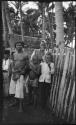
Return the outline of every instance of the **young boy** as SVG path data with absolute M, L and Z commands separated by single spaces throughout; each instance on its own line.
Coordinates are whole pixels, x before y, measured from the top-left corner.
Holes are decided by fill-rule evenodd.
M 3 82 L 4 96 L 6 96 L 7 98 L 9 91 L 9 69 L 10 61 L 9 56 L 10 54 L 8 50 L 5 50 L 4 55 L 2 66 L 3 72 Z
M 30 62 L 30 67 L 29 80 L 30 84 L 29 82 L 29 100 L 31 103 L 32 99 L 33 97 L 33 103 L 36 108 L 37 104 L 37 97 L 38 85 L 38 81 L 40 73 L 40 65 L 39 64 L 36 56 L 34 56 L 32 60 L 32 62 Z
M 40 104 L 42 108 L 45 108 L 47 103 L 47 101 L 50 95 L 51 83 L 51 74 L 54 74 L 54 64 L 55 63 L 51 62 L 51 59 L 52 57 L 50 52 L 47 52 L 45 56 L 45 60 L 43 63 L 42 61 L 40 65 L 41 67 L 41 74 L 39 78 L 39 82 L 40 96 Z

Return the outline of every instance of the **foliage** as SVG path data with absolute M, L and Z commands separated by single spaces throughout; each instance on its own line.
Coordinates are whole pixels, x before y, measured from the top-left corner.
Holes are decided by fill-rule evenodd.
M 75 5 L 71 4 L 73 3 L 70 3 L 68 9 L 63 8 L 64 10 L 64 16 L 63 14 L 64 18 L 64 22 L 66 22 L 66 27 L 64 29 L 65 34 L 65 38 L 66 44 L 70 43 L 70 41 L 71 43 L 75 35 L 75 19 L 74 21 L 75 14 L 75 10 L 74 12 L 75 8 Z
M 38 2 L 36 2 L 36 3 L 38 7 L 38 9 L 28 9 L 26 12 L 26 14 L 22 9 L 22 18 L 23 26 L 24 34 L 25 36 L 40 37 L 42 36 L 42 3 Z M 66 22 L 66 27 L 64 27 L 65 37 L 64 37 L 66 45 L 67 44 L 70 42 L 72 42 L 74 35 L 75 30 L 74 27 L 75 23 L 74 21 L 74 17 L 75 13 L 74 12 L 75 6 L 71 3 L 70 2 L 68 9 L 65 9 L 63 6 L 63 12 L 64 22 Z M 55 4 L 56 3 L 52 2 L 52 5 L 50 5 L 51 1 L 50 3 L 45 3 L 45 10 L 47 14 L 48 15 L 45 15 L 46 33 L 46 37 L 49 33 L 51 37 L 51 33 L 52 31 L 52 35 L 54 44 L 55 44 L 56 35 L 55 30 L 56 30 L 55 17 L 55 13 L 53 12 L 52 11 L 53 8 L 54 10 Z M 12 2 L 13 1 L 11 1 L 13 5 L 14 5 L 15 9 L 14 8 L 9 6 L 10 15 L 12 28 L 14 33 L 19 34 L 20 36 L 21 32 L 20 22 L 19 9 L 19 2 L 17 1 Z M 21 0 L 21 4 L 22 8 L 25 4 L 28 4 L 28 2 L 22 2 Z M 49 19 L 48 17 L 49 15 Z M 50 26 L 52 27 L 49 27 Z

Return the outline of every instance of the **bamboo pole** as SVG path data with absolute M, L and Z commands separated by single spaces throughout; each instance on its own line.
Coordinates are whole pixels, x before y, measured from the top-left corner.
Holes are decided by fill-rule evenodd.
M 75 102 L 74 105 L 73 112 L 73 116 L 72 125 L 74 123 L 75 125 Z
M 58 54 L 55 54 L 53 55 L 55 60 L 54 59 L 55 69 L 55 73 L 54 74 L 52 86 L 50 94 L 50 102 L 54 102 L 52 100 L 53 94 L 56 84 L 55 83 L 55 79 L 57 75 L 56 76 L 57 73 L 56 72 L 57 68 L 56 67 L 58 64 Z
M 54 98 L 54 90 L 55 92 L 56 83 L 54 83 L 55 85 L 55 86 L 51 85 L 53 86 L 52 90 L 52 94 L 51 98 L 52 100 L 51 99 L 52 105 L 53 108 L 54 100 L 53 102 Z M 56 68 L 55 67 L 55 72 L 54 77 L 55 79 L 57 74 L 56 72 Z M 54 78 L 54 82 L 55 82 L 55 80 Z
M 20 18 L 21 26 L 21 30 L 22 40 L 24 43 L 24 33 L 23 28 L 22 15 L 21 4 L 21 0 L 19 3 L 20 11 Z
M 58 80 L 57 85 L 58 83 L 56 90 L 55 96 L 55 100 L 54 109 L 56 110 L 58 99 L 59 90 L 61 81 L 63 70 L 62 66 L 64 66 L 64 57 L 63 59 L 64 54 L 62 57 L 62 60 L 60 64 L 60 68 Z
M 54 107 L 55 94 L 58 83 L 57 84 L 59 73 L 60 63 L 61 61 L 59 55 L 58 56 L 58 64 L 57 67 L 58 65 L 57 70 L 56 72 L 55 70 L 56 74 L 55 79 L 54 83 L 55 81 L 55 86 L 53 92 L 52 103 L 52 107 Z
M 66 71 L 65 82 L 63 88 L 61 101 L 61 112 L 62 114 L 63 104 L 63 100 L 66 88 L 67 83 L 66 83 L 68 71 L 69 70 L 70 60 L 68 59 L 69 61 L 68 62 L 67 73 Z M 61 114 L 60 113 L 60 115 L 61 115 Z
M 7 27 L 6 19 L 5 10 L 5 5 L 3 1 L 2 2 L 2 15 L 3 27 L 3 38 L 4 44 L 3 42 L 4 46 L 4 47 L 8 47 L 7 38 L 8 34 Z
M 73 86 L 71 95 L 70 100 L 69 108 L 68 112 L 68 116 L 67 120 L 69 121 L 69 119 L 71 111 L 73 99 L 76 97 L 74 97 L 75 95 L 75 82 L 74 80 L 74 85 Z
M 72 65 L 73 65 L 72 68 L 70 80 L 69 85 L 66 96 L 65 100 L 64 109 L 64 113 L 63 113 L 65 117 L 68 113 L 66 115 L 66 112 L 68 112 L 68 106 L 69 102 L 67 101 L 70 101 L 70 98 L 73 85 L 72 83 L 74 79 L 73 78 L 74 73 L 73 75 L 73 73 L 75 65 L 74 64 L 75 64 L 74 59 L 73 57 L 73 60 Z
M 69 56 L 69 51 L 68 51 L 66 56 L 64 66 L 63 73 L 60 86 L 59 93 L 58 102 L 57 109 L 59 113 L 60 104 L 62 96 L 63 87 L 65 82 L 65 78 L 68 66 Z
M 9 31 L 9 34 L 13 34 L 12 28 L 11 25 L 10 16 L 8 8 L 8 4 L 7 1 L 4 1 L 5 7 L 6 18 Z
M 43 3 L 42 6 L 43 7 L 42 12 L 42 39 L 45 40 L 45 3 Z
M 67 92 L 68 86 L 69 88 L 69 84 L 71 73 L 70 72 L 72 64 L 72 58 L 70 57 L 72 57 L 70 53 L 69 61 L 68 70 L 67 71 L 65 83 L 63 90 L 62 99 L 61 104 L 62 102 L 61 106 L 62 104 L 61 113 L 61 117 L 64 117 L 63 113 L 64 111 L 64 105 Z

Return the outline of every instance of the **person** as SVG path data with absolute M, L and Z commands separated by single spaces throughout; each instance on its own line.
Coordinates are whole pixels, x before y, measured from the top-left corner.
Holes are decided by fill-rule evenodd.
M 23 42 L 17 42 L 15 45 L 16 51 L 13 56 L 12 71 L 12 75 L 10 84 L 9 93 L 12 94 L 12 93 L 16 96 L 14 96 L 16 99 L 17 100 L 18 98 L 19 102 L 19 111 L 22 112 L 23 110 L 22 111 L 23 107 L 23 103 L 24 95 L 23 88 L 25 83 L 24 74 L 25 74 L 26 60 L 28 55 L 23 51 L 23 44 L 24 46 Z
M 32 60 L 32 62 L 30 62 L 30 66 L 29 79 L 29 86 L 28 84 L 29 88 L 29 102 L 31 103 L 32 102 L 35 108 L 37 106 L 37 102 L 38 92 L 38 79 L 40 75 L 40 63 L 39 65 L 38 60 L 36 56 L 34 56 Z
M 40 62 L 44 60 L 44 56 L 47 51 L 46 48 L 46 41 L 44 40 L 42 40 L 40 44 L 40 49 L 35 49 L 32 54 L 31 57 L 31 62 L 34 56 L 38 58 L 38 63 L 42 63 Z
M 46 41 L 44 40 L 42 40 L 40 44 L 40 49 L 35 49 L 32 54 L 31 57 L 30 62 L 33 63 L 33 58 L 35 57 L 37 60 L 38 64 L 39 64 L 44 61 L 44 58 L 47 51 L 46 48 L 47 50 L 46 45 Z M 40 86 L 38 82 L 38 105 L 40 102 Z
M 15 90 L 16 86 L 15 82 L 12 78 L 12 72 L 13 62 L 14 56 L 14 52 L 11 52 L 10 57 L 11 62 L 10 60 L 9 71 L 9 78 L 10 82 L 9 89 L 9 101 L 8 105 L 11 106 L 15 104 L 16 102 L 14 101 L 16 101 L 14 97 L 15 93 Z
M 40 93 L 40 104 L 42 108 L 46 108 L 48 99 L 49 99 L 51 86 L 52 82 L 51 84 L 51 75 L 54 74 L 54 64 L 55 63 L 51 62 L 51 56 L 52 56 L 50 52 L 47 52 L 45 56 L 45 61 L 40 63 L 41 69 L 41 74 L 39 78 Z
M 8 50 L 5 50 L 4 52 L 4 56 L 2 64 L 3 74 L 3 82 L 4 96 L 7 97 L 8 97 L 9 93 L 9 69 L 10 61 L 9 56 L 10 54 Z

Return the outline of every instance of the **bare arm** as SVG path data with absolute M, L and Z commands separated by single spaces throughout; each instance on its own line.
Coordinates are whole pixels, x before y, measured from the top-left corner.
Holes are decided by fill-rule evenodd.
M 51 63 L 51 74 L 54 74 L 55 69 L 54 64 L 55 63 Z

